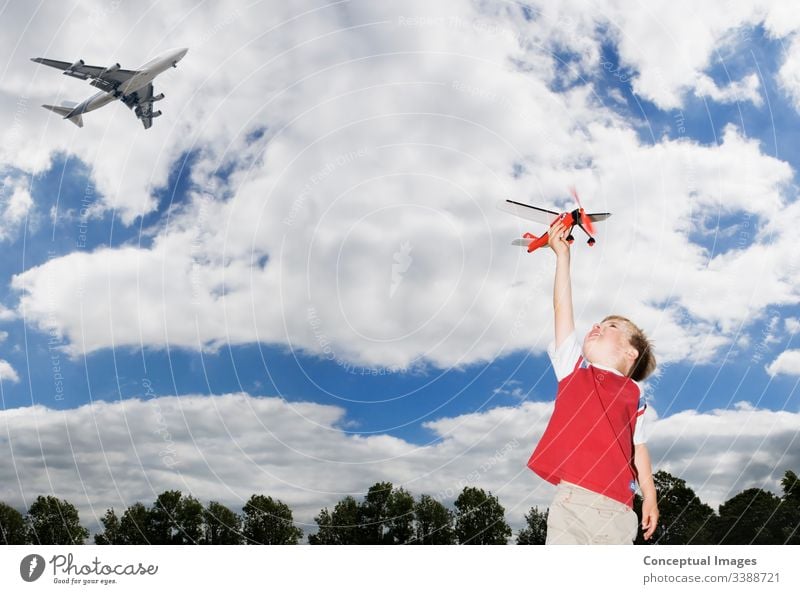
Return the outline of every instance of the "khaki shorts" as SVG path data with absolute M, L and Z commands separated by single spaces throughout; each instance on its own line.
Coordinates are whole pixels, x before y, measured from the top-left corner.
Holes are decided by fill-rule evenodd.
M 638 519 L 636 513 L 626 505 L 600 494 L 588 490 L 573 484 L 562 481 L 558 486 L 556 494 L 548 512 L 546 544 L 633 544 L 638 530 Z

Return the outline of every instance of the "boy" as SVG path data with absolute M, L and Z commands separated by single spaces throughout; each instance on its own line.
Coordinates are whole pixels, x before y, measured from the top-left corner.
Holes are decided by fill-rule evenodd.
M 641 424 L 645 406 L 640 401 L 640 389 L 635 382 L 645 379 L 656 367 L 650 344 L 640 329 L 627 319 L 612 315 L 592 327 L 580 346 L 575 336 L 570 277 L 570 252 L 564 224 L 559 221 L 549 229 L 549 244 L 557 258 L 554 286 L 555 341 L 549 352 L 559 383 L 554 410 L 548 425 L 527 465 L 540 476 L 559 487 L 548 514 L 547 544 L 632 544 L 637 534 L 637 517 L 632 508 L 636 478 L 643 493 L 642 526 L 648 540 L 657 526 L 658 510 L 649 454 L 645 444 Z

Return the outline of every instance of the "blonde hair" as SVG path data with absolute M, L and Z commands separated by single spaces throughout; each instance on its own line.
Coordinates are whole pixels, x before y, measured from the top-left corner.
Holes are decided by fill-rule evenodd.
M 610 320 L 618 320 L 624 322 L 630 328 L 629 341 L 632 347 L 637 350 L 638 354 L 628 373 L 628 377 L 636 381 L 641 381 L 645 379 L 653 373 L 656 367 L 656 360 L 651 342 L 640 328 L 630 320 L 622 316 L 616 315 L 610 315 L 603 319 L 603 322 Z

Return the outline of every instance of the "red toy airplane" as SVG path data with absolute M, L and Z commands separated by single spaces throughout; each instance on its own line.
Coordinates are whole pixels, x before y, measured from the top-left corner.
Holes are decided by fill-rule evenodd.
M 609 217 L 612 213 L 595 213 L 589 214 L 585 213 L 575 189 L 571 188 L 570 190 L 579 207 L 571 212 L 560 213 L 532 206 L 511 200 L 506 200 L 498 203 L 499 209 L 523 218 L 541 223 L 551 227 L 560 220 L 569 228 L 567 240 L 570 244 L 574 241 L 572 231 L 576 225 L 586 233 L 589 238 L 587 242 L 589 246 L 593 246 L 596 240 L 592 235 L 594 231 L 593 222 L 603 221 Z M 522 239 L 513 240 L 512 245 L 527 246 L 528 253 L 548 244 L 548 237 L 547 232 L 538 237 L 530 233 L 525 233 Z

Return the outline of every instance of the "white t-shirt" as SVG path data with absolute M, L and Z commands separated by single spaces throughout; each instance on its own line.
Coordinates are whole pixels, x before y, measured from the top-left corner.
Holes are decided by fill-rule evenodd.
M 579 358 L 583 356 L 582 351 L 582 345 L 578 342 L 574 330 L 562 343 L 559 348 L 555 350 L 555 342 L 551 342 L 548 348 L 548 354 L 551 360 L 555 374 L 559 382 L 572 373 Z M 646 406 L 644 398 L 640 396 L 639 404 L 633 439 L 634 445 L 646 443 L 647 437 L 644 426 L 644 413 Z M 592 364 L 593 367 L 619 375 L 623 375 L 618 370 L 599 365 Z M 591 364 L 584 359 L 583 365 Z M 641 386 L 637 383 L 641 395 L 642 391 Z

